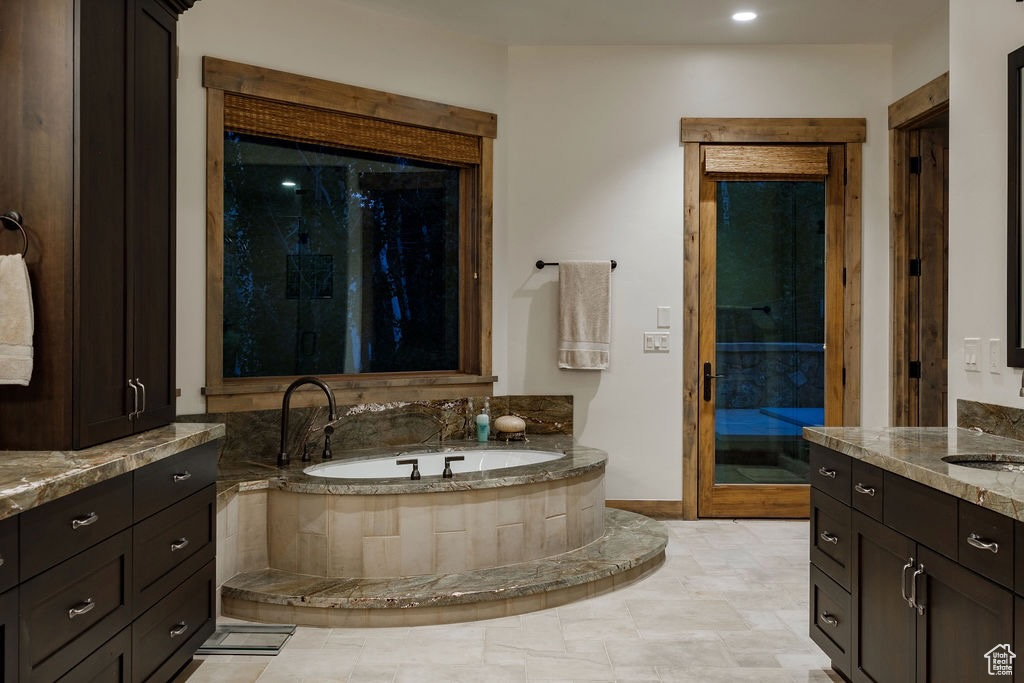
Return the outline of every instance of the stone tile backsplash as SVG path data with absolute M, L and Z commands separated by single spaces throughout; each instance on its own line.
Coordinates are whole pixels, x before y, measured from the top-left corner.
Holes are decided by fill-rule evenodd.
M 468 410 L 471 402 L 473 416 L 483 408 L 483 397 L 466 399 L 339 405 L 338 410 L 341 419 L 330 438 L 333 452 L 385 446 L 436 442 L 442 431 L 445 440 L 462 440 L 473 425 Z M 226 424 L 226 435 L 219 454 L 274 463 L 280 446 L 280 409 L 176 416 L 176 422 L 217 422 Z M 527 422 L 527 434 L 573 434 L 573 396 L 534 395 L 490 397 L 491 419 L 507 414 L 517 415 Z M 292 408 L 290 412 L 288 443 L 291 458 L 301 458 L 302 443 L 308 441 L 314 444 L 314 457 L 318 458 L 323 442 L 322 430 L 328 416 L 326 406 L 313 408 Z
M 957 399 L 957 426 L 963 428 L 979 428 L 985 433 L 1024 441 L 1024 409 L 966 400 Z

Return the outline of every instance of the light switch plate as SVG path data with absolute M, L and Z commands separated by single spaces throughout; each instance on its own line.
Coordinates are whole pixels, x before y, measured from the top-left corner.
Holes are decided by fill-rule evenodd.
M 990 373 L 999 374 L 1002 372 L 1003 364 L 1003 360 L 1001 346 L 1001 340 L 997 338 L 991 338 L 988 341 L 989 343 L 988 364 Z
M 980 372 L 981 338 L 964 338 L 963 347 L 963 355 L 964 369 L 969 372 Z
M 645 353 L 666 353 L 669 351 L 670 339 L 670 334 L 665 332 L 643 332 L 643 349 Z
M 667 306 L 657 306 L 657 327 L 662 329 L 671 327 L 671 308 Z

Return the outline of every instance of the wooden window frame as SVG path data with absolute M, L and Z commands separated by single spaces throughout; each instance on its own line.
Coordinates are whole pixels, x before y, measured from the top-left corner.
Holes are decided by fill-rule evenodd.
M 494 114 L 207 57 L 203 58 L 203 84 L 207 91 L 207 201 L 206 382 L 207 413 L 279 408 L 283 393 L 296 376 L 229 378 L 223 376 L 223 327 L 224 237 L 223 192 L 225 102 L 263 103 L 278 117 L 305 110 L 314 121 L 291 139 L 314 142 L 326 127 L 337 123 L 359 141 L 352 148 L 375 152 L 376 141 L 405 128 L 428 140 L 424 148 L 414 142 L 400 153 L 416 158 L 461 166 L 460 289 L 460 335 L 459 368 L 455 371 L 405 372 L 325 375 L 339 402 L 414 400 L 489 395 L 497 378 L 492 375 L 492 288 L 493 142 L 497 132 L 497 118 Z M 323 398 L 301 391 L 293 397 L 293 405 L 315 404 Z
M 684 519 L 696 519 L 698 512 L 698 435 L 700 404 L 699 304 L 702 147 L 713 145 L 790 144 L 843 145 L 845 161 L 843 263 L 845 278 L 842 306 L 844 336 L 842 360 L 846 380 L 841 398 L 843 425 L 854 426 L 860 423 L 861 328 L 861 223 L 862 145 L 866 140 L 866 120 L 862 118 L 811 119 L 741 118 L 682 118 L 680 139 L 684 150 L 684 226 L 683 404 L 683 489 L 682 514 Z

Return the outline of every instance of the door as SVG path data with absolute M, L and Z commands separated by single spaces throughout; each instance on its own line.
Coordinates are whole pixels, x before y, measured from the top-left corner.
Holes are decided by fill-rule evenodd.
M 989 673 L 989 664 L 997 666 L 999 651 L 1013 644 L 1014 626 L 1014 600 L 1010 591 L 919 545 L 919 561 L 925 568 L 921 582 L 921 596 L 918 601 L 924 605 L 924 614 L 918 616 L 917 635 L 917 681 L 937 683 L 965 683 L 997 680 L 1003 676 Z
M 912 683 L 915 672 L 915 620 L 918 615 L 903 597 L 909 589 L 911 571 L 917 564 L 914 557 L 915 543 L 910 539 L 854 510 L 852 514 L 852 614 L 853 618 L 852 655 L 852 680 L 856 683 Z
M 700 191 L 700 284 L 699 344 L 701 361 L 699 422 L 698 513 L 700 517 L 805 517 L 809 512 L 808 468 L 809 448 L 802 438 L 802 427 L 842 423 L 844 148 L 840 145 L 704 146 Z

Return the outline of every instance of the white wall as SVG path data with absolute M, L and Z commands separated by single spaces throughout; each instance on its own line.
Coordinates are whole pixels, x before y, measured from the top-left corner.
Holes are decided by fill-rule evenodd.
M 949 413 L 951 425 L 956 420 L 955 400 L 960 398 L 1024 408 L 1024 399 L 1019 398 L 1020 370 L 1005 368 L 1005 355 L 998 360 L 999 375 L 988 372 L 987 339 L 1006 339 L 1006 263 L 1007 54 L 1024 44 L 1024 4 L 1012 2 L 978 2 L 974 0 L 950 0 L 950 56 L 949 343 Z M 963 340 L 966 336 L 983 338 L 982 373 L 963 371 Z
M 205 55 L 497 113 L 499 117 L 499 136 L 495 146 L 495 278 L 494 297 L 502 302 L 507 298 L 504 254 L 505 232 L 505 148 L 508 136 L 504 128 L 507 61 L 507 48 L 454 34 L 420 22 L 395 19 L 379 13 L 346 6 L 336 0 L 303 0 L 301 8 L 275 0 L 204 0 L 182 15 L 179 24 L 180 70 L 178 93 L 177 377 L 182 393 L 177 405 L 178 414 L 206 412 L 200 389 L 205 383 L 205 92 L 201 84 L 201 58 Z M 503 307 L 497 306 L 494 318 L 494 372 L 504 378 L 506 327 Z
M 915 25 L 914 30 L 899 37 L 893 44 L 893 64 L 892 69 L 893 89 L 890 100 L 896 101 L 936 78 L 949 70 L 949 17 L 948 6 L 930 17 L 923 18 Z
M 510 50 L 508 109 L 504 131 L 508 139 L 508 390 L 512 393 L 567 393 L 575 396 L 577 436 L 584 443 L 610 452 L 606 495 L 612 499 L 681 499 L 682 353 L 683 154 L 679 142 L 679 123 L 682 116 L 795 117 L 867 117 L 868 142 L 864 147 L 863 425 L 883 425 L 888 421 L 888 328 L 887 107 L 891 98 L 891 49 L 887 46 L 699 47 L 514 47 Z M 557 270 L 533 268 L 536 259 L 555 260 L 577 258 L 615 258 L 620 264 L 612 276 L 613 296 L 611 368 L 606 372 L 560 371 L 555 364 Z M 657 305 L 671 305 L 673 349 L 668 355 L 641 353 L 641 331 L 655 329 Z

